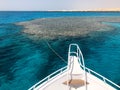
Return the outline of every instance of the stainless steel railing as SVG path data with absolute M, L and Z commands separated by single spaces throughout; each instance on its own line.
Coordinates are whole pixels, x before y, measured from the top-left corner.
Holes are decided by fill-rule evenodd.
M 66 66 L 56 71 L 46 77 L 31 87 L 31 88 L 29 88 L 28 90 L 34 90 L 34 89 L 39 86 L 39 87 L 42 87 L 44 83 L 44 84 L 51 80 L 51 79 L 54 78 L 55 76 L 58 76 L 61 74 L 67 69 L 67 66 Z M 41 85 L 42 84 L 42 85 Z
M 103 81 L 104 81 L 104 83 L 111 85 L 113 87 L 118 90 L 119 88 L 120 90 L 120 86 L 110 80 L 96 72 L 86 67 L 85 66 L 85 70 L 90 74 L 94 75 Z M 81 67 L 83 67 L 82 65 Z
M 116 89 L 120 89 L 120 86 L 110 80 L 105 77 L 90 69 L 86 67 L 85 66 L 83 55 L 81 51 L 81 50 L 77 44 L 70 44 L 69 48 L 68 57 L 68 59 L 70 55 L 73 54 L 77 56 L 79 60 L 80 66 L 81 68 L 82 66 L 82 70 L 83 69 L 85 73 L 84 72 L 85 76 L 85 81 L 87 80 L 86 77 L 87 79 L 86 72 L 88 72 L 90 74 L 94 75 L 98 78 L 100 79 L 105 83 L 110 85 Z M 76 51 L 72 51 L 70 50 L 72 46 L 76 47 Z M 87 83 L 85 83 L 85 84 L 86 84 Z
M 81 66 L 82 64 L 84 72 L 83 75 L 84 73 L 84 78 L 85 90 L 87 90 L 87 78 L 86 73 L 84 60 L 83 55 L 78 45 L 76 44 L 70 44 L 69 46 L 68 59 L 69 60 L 70 60 L 70 56 L 73 55 L 75 55 L 77 57 L 80 64 Z M 70 64 L 68 60 L 68 66 L 70 66 L 71 62 Z

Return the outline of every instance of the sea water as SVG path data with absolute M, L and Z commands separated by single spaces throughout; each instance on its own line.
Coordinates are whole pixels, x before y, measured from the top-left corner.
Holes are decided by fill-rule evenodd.
M 49 48 L 44 40 L 32 40 L 28 38 L 28 35 L 22 33 L 23 27 L 21 26 L 17 26 L 13 23 L 24 21 L 28 21 L 33 19 L 42 18 L 66 17 L 70 16 L 71 17 L 80 17 L 91 16 L 89 17 L 96 16 L 107 16 L 105 17 L 114 16 L 120 16 L 120 12 L 0 12 L 0 90 L 25 90 L 27 89 L 37 82 L 56 70 L 66 65 L 67 64 L 63 61 Z M 120 23 L 113 23 L 105 22 L 105 24 L 108 24 L 114 27 L 114 31 L 95 32 L 91 32 L 88 36 L 84 37 L 69 38 L 65 39 L 63 38 L 50 41 L 48 41 L 52 47 L 53 48 L 54 48 L 57 53 L 67 61 L 67 57 L 68 47 L 70 43 L 75 43 L 79 44 L 84 56 L 86 66 L 101 74 L 111 80 L 120 85 Z

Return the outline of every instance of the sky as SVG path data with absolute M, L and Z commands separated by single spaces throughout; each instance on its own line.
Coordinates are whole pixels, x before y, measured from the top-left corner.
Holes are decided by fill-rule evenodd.
M 120 0 L 0 0 L 0 11 L 15 11 L 13 10 L 18 11 L 49 11 L 47 10 L 56 11 L 71 10 L 84 11 L 91 10 L 106 9 L 114 9 L 118 8 L 116 9 L 120 8 Z

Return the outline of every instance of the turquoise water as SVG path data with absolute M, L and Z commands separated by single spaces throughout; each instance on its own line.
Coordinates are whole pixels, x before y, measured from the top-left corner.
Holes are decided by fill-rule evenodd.
M 9 11 L 11 12 L 4 11 L 0 11 L 0 24 L 6 23 L 4 24 L 8 23 L 12 23 L 17 22 L 30 20 L 38 18 L 44 18 L 59 17 L 68 17 L 69 16 L 70 17 L 77 16 L 75 17 L 80 16 L 82 17 L 87 16 L 120 16 L 120 12 L 113 12 L 115 13 L 111 12 L 44 12 L 46 11 L 40 12 L 36 12 L 38 11 L 34 12 L 28 11 L 30 12 L 23 11 L 19 12 L 21 11 L 16 12 L 18 11 Z
M 38 18 L 48 18 L 52 17 L 52 18 L 56 17 L 79 16 L 107 16 L 105 17 L 112 16 L 120 16 L 119 12 L 114 13 L 112 12 L 107 13 L 103 12 L 102 13 L 98 12 L 0 12 L 0 90 L 25 90 L 27 89 L 40 80 L 49 74 L 58 69 L 66 65 L 63 61 L 58 58 L 49 48 L 44 40 L 39 40 L 34 41 L 28 38 L 28 35 L 24 34 L 21 32 L 23 27 L 17 26 L 14 23 L 22 21 L 26 21 Z M 53 48 L 67 61 L 67 57 L 68 45 L 71 43 L 78 43 L 81 48 L 82 51 L 85 59 L 86 66 L 92 69 L 120 85 L 120 32 L 120 23 L 113 23 L 105 22 L 105 24 L 108 24 L 114 27 L 114 31 L 95 32 L 91 32 L 88 36 L 84 37 L 80 37 L 63 39 L 63 38 L 50 41 L 48 41 Z

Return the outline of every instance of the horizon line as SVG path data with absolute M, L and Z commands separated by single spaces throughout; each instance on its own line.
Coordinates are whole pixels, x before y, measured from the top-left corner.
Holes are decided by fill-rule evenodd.
M 4 11 L 2 12 L 7 11 L 34 11 L 37 12 L 35 11 L 42 12 L 120 12 L 120 10 L 0 10 L 0 12 Z

